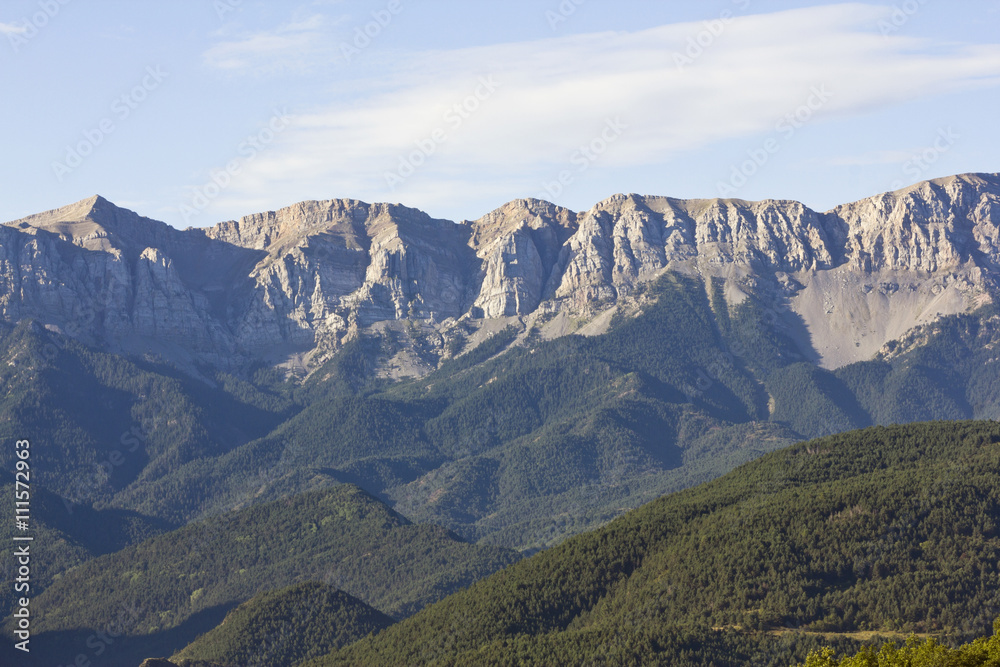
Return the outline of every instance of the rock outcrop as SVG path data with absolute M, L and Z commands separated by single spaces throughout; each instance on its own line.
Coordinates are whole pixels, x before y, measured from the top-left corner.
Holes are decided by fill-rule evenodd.
M 538 200 L 515 200 L 479 219 L 454 223 L 403 206 L 346 200 L 310 201 L 202 229 L 179 230 L 120 208 L 98 197 L 0 226 L 0 313 L 7 322 L 29 317 L 84 341 L 131 353 L 153 352 L 182 363 L 238 364 L 252 358 L 277 363 L 296 355 L 316 363 L 360 329 L 409 319 L 440 328 L 460 320 L 477 321 L 529 316 L 541 310 L 594 315 L 667 269 L 727 279 L 727 294 L 738 297 L 747 280 L 787 302 L 789 315 L 805 324 L 804 346 L 812 346 L 824 365 L 835 366 L 872 355 L 887 341 L 944 314 L 966 311 L 989 299 L 1000 270 L 1000 175 L 980 174 L 936 179 L 818 213 L 795 201 L 690 200 L 617 194 L 581 214 Z

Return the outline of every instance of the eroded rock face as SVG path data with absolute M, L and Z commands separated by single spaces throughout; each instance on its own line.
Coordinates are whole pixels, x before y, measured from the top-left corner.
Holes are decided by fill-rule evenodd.
M 450 222 L 402 206 L 346 200 L 310 201 L 202 229 L 179 230 L 120 208 L 98 197 L 0 226 L 0 314 L 9 322 L 30 316 L 88 342 L 136 353 L 149 348 L 173 358 L 224 364 L 255 358 L 278 362 L 285 356 L 329 353 L 358 330 L 383 322 L 415 318 L 433 324 L 457 319 L 526 316 L 541 308 L 585 313 L 610 304 L 668 268 L 716 276 L 753 276 L 756 284 L 772 284 L 813 331 L 843 338 L 845 327 L 864 328 L 874 336 L 829 356 L 833 365 L 845 363 L 930 318 L 974 307 L 993 288 L 1000 264 L 1000 176 L 987 174 L 958 176 L 930 181 L 818 213 L 794 201 L 690 200 L 617 194 L 581 214 L 538 200 L 515 200 L 475 221 Z M 890 312 L 893 326 L 866 326 Z
M 830 214 L 845 225 L 847 236 L 845 254 L 847 263 L 855 269 L 871 272 L 885 269 L 933 272 L 952 270 L 972 260 L 986 268 L 995 269 L 1000 255 L 997 226 L 1000 222 L 1000 186 L 997 175 L 964 175 L 924 182 L 893 193 L 888 193 L 835 208 Z
M 248 272 L 245 298 L 236 315 L 237 338 L 247 349 L 276 342 L 306 349 L 319 337 L 327 341 L 339 340 L 354 328 L 387 319 L 412 317 L 460 317 L 473 258 L 453 222 L 433 219 L 414 209 L 382 204 L 371 205 L 349 199 L 320 202 L 305 202 L 279 211 L 250 216 L 205 230 L 210 238 L 260 250 L 267 254 Z
M 829 267 L 834 261 L 828 233 L 820 216 L 797 202 L 722 200 L 680 200 L 632 195 L 618 195 L 598 204 L 583 216 L 578 232 L 570 239 L 565 251 L 565 271 L 554 295 L 580 305 L 593 299 L 610 299 L 632 290 L 637 283 L 648 280 L 670 264 L 692 260 L 712 264 L 741 264 L 761 269 L 786 271 L 813 270 Z
M 535 310 L 543 299 L 549 298 L 549 284 L 554 275 L 563 245 L 576 232 L 578 215 L 566 209 L 538 200 L 516 200 L 475 221 L 464 223 L 471 231 L 468 243 L 473 248 L 480 263 L 476 297 L 473 305 L 475 314 L 490 318 L 527 314 Z

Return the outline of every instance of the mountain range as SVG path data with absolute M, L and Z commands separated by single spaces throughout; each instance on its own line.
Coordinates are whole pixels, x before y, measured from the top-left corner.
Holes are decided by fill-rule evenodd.
M 398 374 L 423 374 L 445 356 L 463 323 L 478 332 L 498 321 L 541 327 L 544 336 L 559 336 L 586 323 L 599 331 L 609 310 L 633 308 L 636 288 L 667 270 L 724 279 L 727 302 L 739 303 L 748 289 L 763 294 L 806 352 L 828 369 L 868 358 L 915 326 L 983 305 L 995 287 L 1000 245 L 996 216 L 1000 199 L 1000 175 L 969 174 L 928 181 L 819 213 L 795 201 L 692 200 L 617 194 L 580 213 L 534 199 L 513 201 L 476 220 L 451 222 L 399 205 L 343 200 L 311 201 L 202 228 L 180 230 L 120 208 L 98 196 L 5 224 L 0 229 L 0 307 L 8 322 L 31 316 L 49 327 L 113 351 L 156 355 L 172 362 L 228 367 L 254 359 L 309 372 L 358 333 L 409 321 L 426 332 L 422 356 L 409 347 L 390 368 Z
M 32 441 L 33 530 L 44 545 L 33 558 L 37 632 L 59 646 L 45 659 L 64 660 L 62 645 L 85 646 L 118 609 L 139 609 L 107 664 L 132 665 L 155 652 L 192 661 L 243 660 L 264 628 L 287 639 L 273 619 L 313 597 L 342 632 L 301 627 L 324 651 L 291 641 L 279 653 L 299 661 L 327 653 L 347 663 L 370 650 L 360 637 L 396 621 L 377 641 L 415 633 L 466 653 L 510 645 L 535 658 L 604 636 L 589 633 L 591 615 L 618 637 L 622 610 L 590 611 L 599 598 L 609 605 L 629 574 L 596 561 L 569 569 L 595 569 L 598 587 L 569 593 L 574 609 L 471 639 L 422 627 L 422 607 L 513 562 L 547 563 L 564 542 L 571 551 L 659 514 L 647 504 L 718 477 L 743 464 L 801 441 L 866 427 L 922 421 L 1000 418 L 1000 292 L 1000 174 L 969 174 L 928 181 L 819 213 L 794 201 L 690 200 L 618 194 L 581 213 L 536 200 L 516 200 L 475 221 L 447 222 L 403 206 L 338 200 L 305 203 L 200 229 L 178 230 L 96 198 L 0 225 L 0 436 Z M 915 629 L 971 638 L 989 619 L 934 625 L 930 616 L 870 607 L 862 624 L 833 593 L 848 574 L 837 568 L 803 574 L 803 591 L 830 585 L 830 607 L 799 609 L 757 593 L 772 606 L 717 612 L 724 593 L 684 601 L 691 613 L 670 622 L 693 630 L 688 647 L 711 642 L 702 621 L 739 631 L 693 659 L 712 661 L 744 641 L 747 627 L 769 632 L 792 618 L 820 632 Z M 890 458 L 909 441 L 905 434 L 841 447 L 845 460 L 856 460 L 871 441 Z M 994 540 L 987 507 L 974 527 L 988 539 L 970 552 L 978 564 Z M 989 426 L 967 426 L 959 457 L 993 436 Z M 12 524 L 0 530 L 4 568 L 12 567 Z M 628 573 L 643 567 L 637 544 L 622 547 Z M 633 637 L 639 657 L 664 638 Z M 517 564 L 493 576 L 515 578 L 537 566 Z M 544 646 L 529 636 L 538 631 L 566 633 Z M 403 657 L 408 649 L 377 642 L 370 649 Z M 890 518 L 878 515 L 865 530 L 894 530 Z M 855 482 L 834 475 L 825 481 L 839 494 Z M 330 582 L 319 575 L 347 567 L 353 575 Z M 951 441 L 932 428 L 912 437 Z M 205 565 L 182 555 L 193 543 Z M 5 447 L 0 462 L 13 468 L 14 453 Z M 701 534 L 725 530 L 706 518 Z M 790 496 L 767 512 L 796 504 Z
M 1000 175 L 976 174 L 933 180 L 819 213 L 789 201 L 689 200 L 618 194 L 579 214 L 538 200 L 516 200 L 475 221 L 449 222 L 401 206 L 342 200 L 310 202 L 201 229 L 178 230 L 95 198 L 0 226 L 0 299 L 6 324 L 0 373 L 7 383 L 0 429 L 11 437 L 33 432 L 50 444 L 39 452 L 38 480 L 67 502 L 127 512 L 172 526 L 251 503 L 344 482 L 357 484 L 409 517 L 445 526 L 463 536 L 530 552 L 668 492 L 712 478 L 751 458 L 801 439 L 875 424 L 1000 416 L 996 369 Z

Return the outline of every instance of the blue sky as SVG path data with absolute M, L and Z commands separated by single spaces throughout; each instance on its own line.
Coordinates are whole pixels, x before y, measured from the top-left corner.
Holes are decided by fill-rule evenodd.
M 580 211 L 619 191 L 679 197 L 790 198 L 820 210 L 924 179 L 961 172 L 1000 171 L 1000 127 L 996 120 L 1000 89 L 1000 0 L 842 3 L 741 1 L 517 0 L 490 2 L 415 0 L 262 2 L 253 0 L 5 0 L 0 6 L 0 158 L 0 220 L 9 220 L 97 195 L 177 227 L 203 226 L 307 199 L 349 198 L 403 203 L 449 219 L 475 218 L 516 197 L 537 196 Z

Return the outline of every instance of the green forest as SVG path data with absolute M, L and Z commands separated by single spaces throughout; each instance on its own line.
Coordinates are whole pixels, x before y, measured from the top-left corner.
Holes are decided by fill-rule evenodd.
M 174 657 L 175 662 L 207 662 L 226 667 L 238 667 L 266 661 L 270 664 L 292 666 L 323 655 L 386 627 L 392 623 L 392 619 L 354 597 L 332 586 L 314 581 L 260 594 L 231 611 L 220 625 L 199 637 Z
M 837 651 L 859 650 L 859 636 L 892 638 L 921 632 L 954 643 L 986 634 L 1000 609 L 1000 425 L 990 422 L 936 422 L 906 426 L 878 427 L 817 439 L 768 455 L 708 484 L 661 498 L 606 525 L 511 566 L 385 630 L 317 661 L 315 665 L 360 664 L 581 664 L 605 661 L 611 664 L 792 664 L 833 636 Z
M 1000 663 L 1000 617 L 994 624 L 994 634 L 990 637 L 983 637 L 955 648 L 948 647 L 931 638 L 922 641 L 913 635 L 902 645 L 894 641 L 886 642 L 880 647 L 864 647 L 856 654 L 837 658 L 834 650 L 828 647 L 811 652 L 803 665 L 796 667 L 992 667 Z
M 257 595 L 297 583 L 319 582 L 336 588 L 381 612 L 360 615 L 359 606 L 332 599 L 330 614 L 356 619 L 361 630 L 385 616 L 399 619 L 519 559 L 515 552 L 495 547 L 467 544 L 437 526 L 412 524 L 355 486 L 341 485 L 207 519 L 90 560 L 62 574 L 32 602 L 38 660 L 59 661 L 65 646 L 85 646 L 88 637 L 112 623 L 121 636 L 115 650 L 115 660 L 137 662 L 153 653 L 171 654 L 221 622 L 229 611 Z M 259 602 L 276 609 L 288 604 L 286 600 L 265 599 Z

